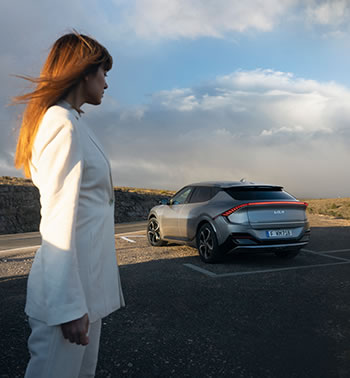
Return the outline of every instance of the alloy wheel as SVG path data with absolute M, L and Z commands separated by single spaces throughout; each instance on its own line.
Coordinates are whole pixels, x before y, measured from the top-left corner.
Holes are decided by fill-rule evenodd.
M 212 231 L 207 227 L 206 227 L 201 230 L 199 240 L 199 244 L 198 248 L 200 253 L 207 261 L 208 258 L 209 260 L 212 255 L 214 247 L 214 241 Z
M 159 224 L 156 218 L 153 218 L 149 220 L 147 228 L 147 238 L 151 245 L 158 247 L 165 244 L 161 238 L 160 235 L 160 229 Z

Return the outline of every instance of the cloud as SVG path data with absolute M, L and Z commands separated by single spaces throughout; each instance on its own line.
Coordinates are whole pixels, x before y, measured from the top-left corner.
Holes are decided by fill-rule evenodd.
M 227 0 L 214 1 L 208 0 L 174 0 L 166 2 L 162 0 L 131 0 L 128 7 L 124 10 L 124 27 L 133 32 L 140 38 L 149 40 L 166 39 L 210 37 L 221 38 L 227 33 L 234 32 L 242 33 L 250 30 L 269 31 L 279 22 L 282 15 L 293 5 L 298 1 L 294 0 L 286 0 L 282 1 L 276 0 L 247 0 L 243 2 Z
M 191 182 L 220 179 L 237 180 L 243 177 L 253 181 L 284 185 L 291 192 L 303 197 L 322 196 L 347 196 L 350 178 L 343 173 L 343 162 L 348 160 L 348 149 L 347 142 L 349 135 L 347 124 L 350 117 L 350 90 L 332 82 L 323 83 L 296 77 L 292 74 L 268 70 L 238 71 L 191 88 L 178 88 L 155 93 L 148 104 L 132 110 L 105 103 L 98 112 L 88 112 L 86 119 L 100 135 L 112 161 L 114 179 L 117 185 L 175 189 Z M 129 116 L 125 117 L 125 112 L 129 112 Z M 134 110 L 135 116 L 130 115 Z M 141 111 L 142 117 L 137 116 Z
M 326 25 L 340 25 L 349 20 L 349 16 L 350 5 L 348 0 L 325 0 L 323 1 L 309 0 L 306 9 L 306 15 L 309 22 L 317 24 Z
M 343 35 L 349 22 L 350 12 L 350 3 L 346 0 L 247 0 L 243 1 L 221 0 L 216 1 L 208 0 L 115 0 L 108 2 L 99 2 L 95 0 L 63 0 L 58 3 L 38 0 L 34 2 L 22 2 L 20 7 L 9 1 L 4 1 L 1 6 L 0 21 L 0 31 L 3 57 L 4 52 L 21 67 L 25 64 L 28 68 L 32 62 L 34 67 L 40 67 L 49 46 L 59 35 L 73 28 L 107 42 L 117 42 L 121 45 L 131 45 L 137 41 L 158 41 L 184 39 L 196 39 L 204 37 L 217 38 L 224 38 L 252 32 L 256 33 L 272 31 L 283 23 L 293 22 L 297 18 L 303 20 L 310 25 L 321 25 L 328 28 L 329 35 L 336 37 Z M 22 61 L 18 62 L 18 51 L 21 51 Z M 27 72 L 32 75 L 38 72 Z M 26 38 L 22 38 L 25 32 Z
M 230 125 L 239 129 L 244 125 L 249 126 L 251 130 L 260 129 L 267 130 L 275 129 L 293 133 L 304 132 L 332 132 L 334 128 L 334 116 L 339 112 L 349 111 L 350 93 L 346 88 L 334 83 L 320 83 L 313 80 L 307 80 L 300 78 L 296 78 L 290 73 L 259 69 L 252 71 L 238 71 L 229 75 L 218 77 L 215 81 L 204 86 L 195 88 L 175 89 L 171 91 L 161 91 L 153 96 L 154 101 L 152 105 L 159 104 L 165 108 L 175 110 L 181 113 L 187 112 L 199 114 L 205 114 L 209 117 L 213 115 L 222 119 L 226 117 L 236 122 Z M 269 136 L 272 131 L 263 133 Z
M 348 0 L 307 0 L 303 11 L 303 15 L 306 25 L 310 27 L 324 38 L 336 40 L 347 38 L 350 32 L 349 24 L 350 20 L 350 4 Z
M 0 23 L 0 30 L 5 48 L 11 53 L 20 50 L 24 57 L 32 59 L 36 62 L 41 61 L 46 54 L 42 47 L 46 48 L 60 35 L 73 27 L 82 32 L 91 34 L 97 38 L 108 42 L 115 41 L 122 45 L 131 45 L 137 41 L 155 41 L 183 39 L 195 39 L 203 37 L 223 38 L 229 33 L 244 33 L 252 31 L 262 32 L 271 31 L 277 25 L 290 9 L 294 7 L 298 0 L 247 0 L 243 2 L 228 0 L 173 0 L 169 1 L 159 0 L 117 0 L 101 2 L 94 0 L 63 0 L 56 3 L 43 0 L 37 0 L 33 2 L 23 1 L 20 7 L 11 1 L 4 1 L 1 6 Z M 42 56 L 33 56 L 30 51 L 42 51 Z M 22 38 L 24 32 L 27 38 Z
M 114 0 L 115 12 L 119 14 L 117 22 L 108 21 L 105 25 L 109 31 L 114 31 L 115 38 L 121 41 L 137 39 L 155 42 L 166 40 L 189 39 L 196 39 L 205 37 L 216 38 L 226 38 L 230 35 L 234 37 L 244 33 L 270 32 L 279 27 L 282 22 L 296 25 L 295 22 L 305 24 L 317 31 L 322 27 L 322 35 L 328 38 L 341 38 L 349 34 L 350 5 L 348 0 L 251 0 L 242 1 L 222 0 L 217 1 L 207 0 L 174 0 L 166 2 L 162 0 Z

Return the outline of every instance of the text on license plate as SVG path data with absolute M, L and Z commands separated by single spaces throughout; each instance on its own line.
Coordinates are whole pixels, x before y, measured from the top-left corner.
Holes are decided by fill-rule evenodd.
M 290 237 L 294 234 L 292 234 L 292 230 L 268 230 L 270 231 L 266 231 L 266 236 L 269 237 Z

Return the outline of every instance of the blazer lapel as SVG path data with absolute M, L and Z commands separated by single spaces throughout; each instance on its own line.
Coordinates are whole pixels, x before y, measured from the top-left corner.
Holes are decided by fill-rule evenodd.
M 110 183 L 111 187 L 111 192 L 113 195 L 114 197 L 114 190 L 111 172 L 111 168 L 109 160 L 105 154 L 102 147 L 99 143 L 97 138 L 94 134 L 93 132 L 88 126 L 84 125 L 84 129 L 86 130 L 88 135 L 91 140 L 99 150 L 106 161 L 109 168 Z
M 101 145 L 99 144 L 98 139 L 94 134 L 92 130 L 88 128 L 85 124 L 84 126 L 80 128 L 86 130 L 86 131 L 89 137 L 101 153 L 107 164 L 109 169 L 111 197 L 111 200 L 114 200 L 114 190 L 110 164 L 109 160 L 105 154 Z M 58 102 L 58 105 L 63 107 L 73 113 L 74 117 L 80 122 L 80 114 L 74 109 L 72 107 L 69 103 L 63 100 L 62 100 Z

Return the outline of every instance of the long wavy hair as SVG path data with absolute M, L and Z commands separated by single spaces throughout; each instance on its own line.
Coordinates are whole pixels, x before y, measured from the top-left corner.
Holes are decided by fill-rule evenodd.
M 74 32 L 62 36 L 54 43 L 38 78 L 16 75 L 35 84 L 35 89 L 31 92 L 13 98 L 13 104 L 27 104 L 22 116 L 21 126 L 17 143 L 15 158 L 15 167 L 19 169 L 23 169 L 26 177 L 31 178 L 30 166 L 33 144 L 41 121 L 48 108 L 67 96 L 67 95 L 81 80 L 87 74 L 96 72 L 101 64 L 106 71 L 111 69 L 113 62 L 112 58 L 107 49 L 91 37 Z

